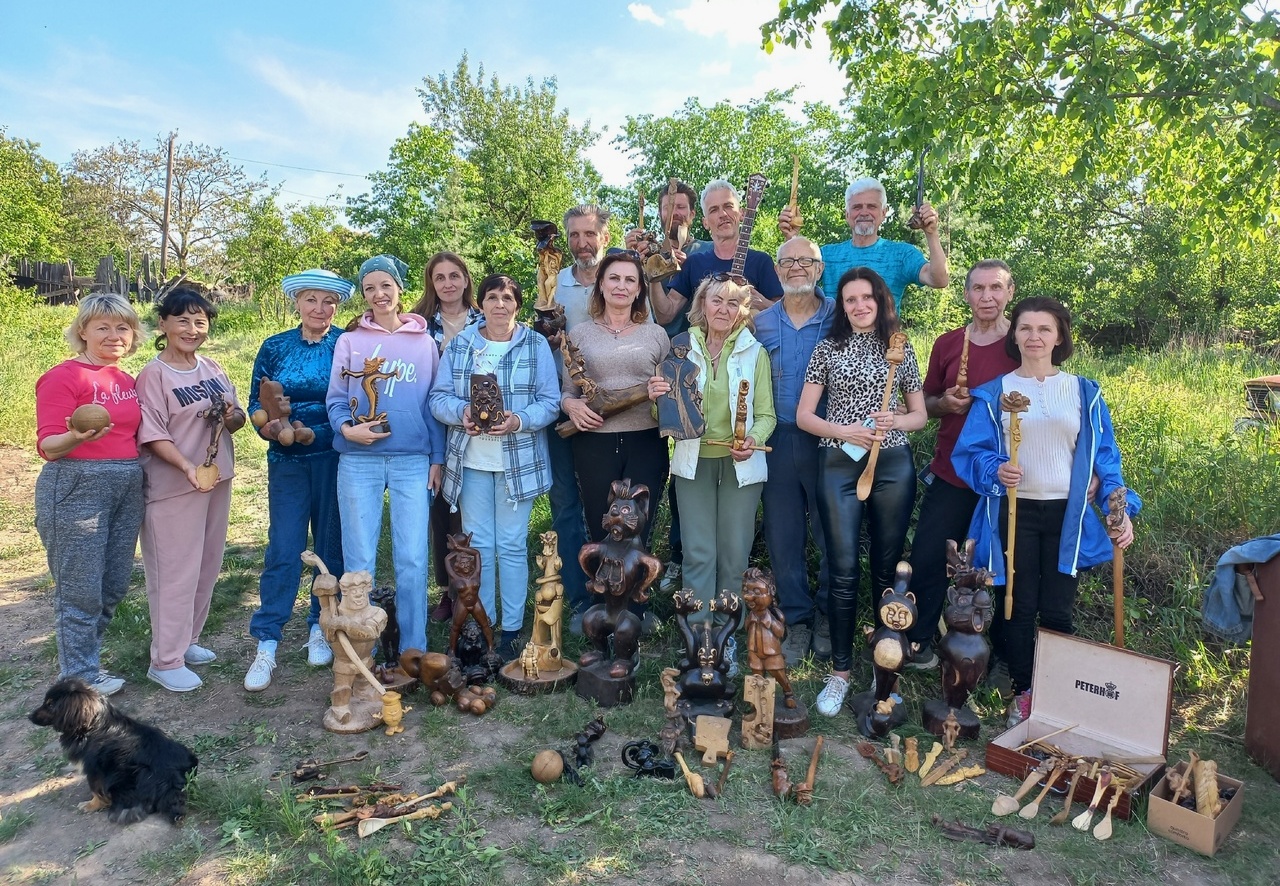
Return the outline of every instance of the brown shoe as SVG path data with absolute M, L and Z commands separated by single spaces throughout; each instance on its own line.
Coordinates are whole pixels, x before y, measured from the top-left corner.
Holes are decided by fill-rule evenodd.
M 430 612 L 429 617 L 432 621 L 439 622 L 451 622 L 453 614 L 453 599 L 447 590 L 442 593 L 440 601 Z

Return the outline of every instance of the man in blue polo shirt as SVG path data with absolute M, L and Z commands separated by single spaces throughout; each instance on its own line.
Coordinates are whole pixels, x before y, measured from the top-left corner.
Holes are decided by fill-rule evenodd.
M 816 518 L 818 486 L 818 438 L 796 427 L 796 411 L 809 361 L 816 344 L 829 333 L 838 303 L 814 291 L 824 268 L 818 247 L 804 237 L 794 237 L 779 247 L 776 273 L 784 293 L 783 299 L 755 316 L 755 336 L 769 353 L 777 426 L 769 441 L 772 451 L 767 454 L 768 479 L 763 492 L 765 540 L 777 588 L 778 601 L 787 622 L 787 634 L 781 648 L 789 666 L 795 666 L 811 648 L 819 659 L 831 656 L 827 608 L 828 573 L 821 524 Z M 806 544 L 810 530 L 821 556 L 819 582 L 815 594 L 810 593 Z
M 821 246 L 825 268 L 822 279 L 823 293 L 830 298 L 838 298 L 838 280 L 852 267 L 867 267 L 875 271 L 884 279 L 895 299 L 895 305 L 900 311 L 905 287 L 912 283 L 939 289 L 946 288 L 949 280 L 947 257 L 939 239 L 937 213 L 929 203 L 921 205 L 920 218 L 928 249 L 928 261 L 914 244 L 880 238 L 879 230 L 887 215 L 887 196 L 881 183 L 875 178 L 861 178 L 850 184 L 846 191 L 846 219 L 851 231 L 851 240 Z M 779 215 L 779 229 L 787 239 L 798 233 L 789 208 L 784 208 Z
M 706 277 L 730 271 L 739 238 L 739 227 L 743 214 L 738 194 L 734 186 L 723 178 L 708 182 L 700 197 L 705 225 L 712 237 L 712 248 L 689 255 L 676 251 L 682 267 L 665 288 L 659 282 L 650 285 L 650 300 L 656 320 L 671 334 L 688 328 L 687 317 L 688 308 L 698 287 Z M 743 274 L 753 291 L 753 309 L 762 310 L 782 297 L 782 289 L 768 254 L 754 249 L 748 249 Z

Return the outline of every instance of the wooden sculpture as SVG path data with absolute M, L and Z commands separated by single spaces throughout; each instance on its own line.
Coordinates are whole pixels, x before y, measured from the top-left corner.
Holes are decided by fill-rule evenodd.
M 911 566 L 903 560 L 896 566 L 894 587 L 885 589 L 878 603 L 877 615 L 878 627 L 864 629 L 872 650 L 873 690 L 854 695 L 849 703 L 860 732 L 866 737 L 882 737 L 905 721 L 906 713 L 905 706 L 897 703 L 901 699 L 894 699 L 895 705 L 884 705 L 895 691 L 900 674 L 912 655 L 913 647 L 906 634 L 915 623 L 917 616 L 915 596 L 907 590 L 911 576 Z
M 1017 493 L 1017 489 L 1014 487 L 1007 490 L 1008 504 L 1008 517 L 1006 562 L 1006 578 L 1004 608 L 1005 621 L 1012 619 L 1014 590 Z M 1018 467 L 1018 451 L 1022 438 L 1020 423 L 1020 413 L 1027 411 L 1030 405 L 1030 400 L 1018 391 L 1001 394 L 1000 401 L 1001 410 L 1009 413 L 1009 445 L 1010 457 L 1009 462 L 1013 467 Z
M 550 340 L 564 331 L 566 324 L 564 306 L 555 301 L 558 274 L 563 264 L 564 253 L 554 244 L 559 232 L 557 225 L 549 221 L 536 220 L 531 222 L 531 228 L 536 239 L 537 269 L 536 283 L 538 295 L 534 304 L 535 318 L 532 328 Z
M 470 412 L 471 420 L 483 434 L 491 434 L 493 426 L 503 423 L 506 419 L 503 396 L 495 374 L 489 373 L 473 373 L 470 377 Z
M 918 749 L 918 739 L 915 737 L 909 737 L 905 739 L 905 760 L 904 764 L 907 771 L 914 773 L 919 769 L 920 761 Z
M 344 574 L 340 580 L 331 575 L 323 563 L 313 552 L 303 551 L 303 563 L 320 569 L 311 590 L 321 601 L 320 624 L 334 652 L 333 668 L 334 687 L 330 695 L 330 706 L 323 718 L 323 727 L 332 732 L 347 734 L 368 731 L 383 722 L 385 689 L 373 672 L 373 650 L 387 621 L 385 610 L 369 604 L 369 593 L 372 588 L 372 575 L 363 571 Z M 342 599 L 339 604 L 336 599 L 340 591 Z
M 741 745 L 747 749 L 758 749 L 771 746 L 773 741 L 776 682 L 773 678 L 754 673 L 744 679 L 743 700 L 749 711 L 742 716 L 741 731 Z
M 962 349 L 957 369 L 956 381 L 957 395 L 963 397 L 969 397 L 968 378 L 969 350 L 970 346 L 970 329 L 967 324 L 964 330 Z
M 1124 549 L 1114 542 L 1122 531 L 1127 508 L 1127 489 L 1122 486 L 1117 488 L 1108 496 L 1107 507 L 1106 526 L 1108 534 L 1113 539 L 1113 603 L 1114 645 L 1120 648 L 1125 648 L 1124 568 Z
M 748 446 L 746 442 L 747 438 L 747 425 L 748 403 L 751 382 L 745 378 L 740 380 L 737 392 L 732 441 L 703 440 L 708 445 L 727 447 L 740 451 L 749 450 L 770 453 L 773 449 L 766 445 L 753 444 Z
M 481 568 L 480 552 L 471 546 L 472 533 L 458 533 L 447 536 L 448 553 L 445 558 L 445 570 L 449 577 L 449 591 L 455 600 L 447 648 L 450 655 L 457 658 L 458 646 L 465 625 L 469 619 L 474 619 L 487 645 L 487 654 L 499 660 L 492 666 L 495 671 L 501 662 L 497 655 L 491 623 L 479 597 Z
M 947 591 L 947 605 L 942 616 L 948 629 L 937 647 L 940 664 L 942 699 L 926 700 L 922 707 L 922 721 L 925 729 L 940 737 L 947 717 L 954 716 L 959 724 L 959 738 L 976 739 L 981 725 L 977 716 L 965 703 L 985 674 L 990 656 L 990 647 L 983 633 L 990 624 L 992 613 L 991 587 L 992 577 L 988 570 L 974 567 L 972 561 L 976 541 L 969 539 L 961 550 L 953 539 L 947 542 L 947 573 L 951 581 Z
M 587 585 L 589 591 L 603 599 L 586 611 L 583 621 L 583 629 L 593 648 L 581 657 L 577 691 L 582 697 L 594 699 L 604 707 L 629 702 L 633 695 L 641 619 L 627 608 L 632 603 L 645 603 L 648 599 L 648 590 L 662 570 L 662 562 L 647 552 L 641 540 L 647 520 L 650 493 L 646 486 L 625 479 L 612 482 L 608 509 L 601 522 L 608 535 L 603 542 L 585 544 L 579 554 L 579 564 L 589 578 Z M 611 645 L 612 659 L 607 661 Z
M 353 396 L 350 400 L 350 409 L 353 423 L 358 424 L 369 422 L 380 423 L 372 429 L 380 433 L 391 433 L 386 412 L 380 412 L 377 405 L 380 394 L 377 382 L 401 378 L 401 371 L 398 367 L 394 372 L 383 372 L 382 368 L 386 361 L 382 356 L 364 359 L 363 370 L 357 372 L 344 367 L 340 374 L 341 378 L 359 378 L 368 404 L 368 412 L 363 414 L 358 413 L 359 400 Z
M 891 335 L 885 358 L 889 366 L 880 412 L 889 411 L 893 398 L 896 370 L 905 360 L 905 347 L 907 343 L 907 337 L 904 333 L 898 332 Z M 866 501 L 870 494 L 874 481 L 874 475 L 881 444 L 881 439 L 874 439 L 870 450 L 868 461 L 859 479 L 856 490 L 859 501 Z
M 565 333 L 563 337 L 562 356 L 566 372 L 571 380 L 577 385 L 589 408 L 605 419 L 649 401 L 647 381 L 619 390 L 604 389 L 589 375 L 584 359 L 569 333 Z M 571 420 L 566 420 L 556 425 L 556 432 L 563 438 L 568 438 L 579 432 Z
M 301 445 L 309 445 L 315 441 L 315 432 L 299 421 L 291 421 L 291 398 L 286 395 L 282 385 L 264 375 L 261 379 L 258 394 L 260 408 L 252 414 L 251 421 L 263 437 L 287 447 L 296 442 Z
M 655 236 L 645 231 L 641 243 L 649 248 L 644 260 L 644 268 L 646 279 L 650 282 L 663 282 L 678 273 L 681 267 L 674 254 L 674 250 L 682 248 L 688 237 L 688 225 L 672 223 L 664 232 L 665 242 L 659 245 Z M 671 200 L 678 191 L 678 180 L 670 177 L 666 191 L 669 206 Z M 643 213 L 640 227 L 644 228 Z
M 931 816 L 931 821 L 943 834 L 948 839 L 956 841 L 968 841 L 1025 850 L 1033 849 L 1035 845 L 1034 835 L 1027 831 L 1008 827 L 993 822 L 983 829 L 966 826 L 957 821 L 947 822 L 936 813 Z
M 407 649 L 401 653 L 400 666 L 405 673 L 421 682 L 428 692 L 430 702 L 437 707 L 452 703 L 460 712 L 482 715 L 496 706 L 497 694 L 492 686 L 469 686 L 456 659 L 451 656 L 441 653 L 432 653 L 414 649 Z
M 890 762 L 886 757 L 882 755 L 874 744 L 868 741 L 861 741 L 856 745 L 856 749 L 860 755 L 873 763 L 884 773 L 891 784 L 898 784 L 904 778 L 904 771 L 900 765 Z
M 412 708 L 404 707 L 401 702 L 401 693 L 389 690 L 383 694 L 383 704 L 382 719 L 386 726 L 385 734 L 389 736 L 402 733 L 404 729 L 402 723 L 404 713 Z
M 207 492 L 213 489 L 221 479 L 219 470 L 215 462 L 219 451 L 221 434 L 226 421 L 227 402 L 220 391 L 211 391 L 209 406 L 196 414 L 205 421 L 209 428 L 210 437 L 204 462 L 196 467 L 195 473 L 199 491 Z
M 702 410 L 702 396 L 698 386 L 699 368 L 689 357 L 691 346 L 689 333 L 683 332 L 672 338 L 670 354 L 657 366 L 656 373 L 670 385 L 670 391 L 658 397 L 657 404 L 660 435 L 677 440 L 697 439 L 705 433 L 705 421 Z
M 791 223 L 793 228 L 798 231 L 804 222 L 798 208 L 798 190 L 800 167 L 800 159 L 798 155 L 793 155 L 793 171 L 791 184 L 790 197 L 788 204 L 791 214 Z
M 710 605 L 710 612 L 726 616 L 718 627 L 712 618 L 705 618 L 695 625 L 690 623 L 690 617 L 702 611 L 702 602 L 694 597 L 692 589 L 684 589 L 673 596 L 677 628 L 685 644 L 685 651 L 677 666 L 679 673 L 675 683 L 680 695 L 675 709 L 689 721 L 702 714 L 726 718 L 733 713 L 736 685 L 728 678 L 728 665 L 724 658 L 724 647 L 741 623 L 743 613 L 740 598 L 723 590 Z
M 507 664 L 499 672 L 500 682 L 520 694 L 535 694 L 568 686 L 577 679 L 577 666 L 562 657 L 562 623 L 564 590 L 560 573 L 562 561 L 557 552 L 558 536 L 554 530 L 540 534 L 542 550 L 534 559 L 543 573 L 536 581 L 537 589 L 534 594 L 534 613 L 531 637 L 518 661 Z
M 769 708 L 770 735 L 785 739 L 798 737 L 808 732 L 809 722 L 807 707 L 795 697 L 786 669 L 781 643 L 786 631 L 785 618 L 777 604 L 776 586 L 771 571 L 752 567 L 743 573 L 742 599 L 746 609 L 746 623 L 748 666 L 755 677 L 762 678 L 766 676 L 782 688 L 783 698 L 775 702 L 772 687 L 767 698 Z M 743 735 L 744 747 L 764 747 L 768 742 L 748 745 L 745 725 Z

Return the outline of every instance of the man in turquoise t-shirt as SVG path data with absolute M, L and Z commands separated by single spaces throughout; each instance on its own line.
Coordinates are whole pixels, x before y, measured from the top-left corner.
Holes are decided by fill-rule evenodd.
M 946 255 L 938 234 L 938 215 L 929 203 L 922 204 L 920 216 L 928 247 L 928 261 L 914 244 L 880 238 L 879 230 L 887 215 L 887 197 L 882 184 L 874 178 L 860 178 L 846 189 L 846 218 L 851 230 L 851 240 L 821 246 L 821 252 L 825 267 L 822 282 L 823 294 L 833 298 L 838 297 L 837 285 L 841 276 L 852 267 L 867 267 L 875 271 L 884 279 L 895 299 L 895 306 L 900 310 L 905 287 L 913 282 L 941 290 L 948 285 L 949 275 Z M 797 234 L 789 208 L 784 208 L 779 215 L 779 229 L 787 239 Z

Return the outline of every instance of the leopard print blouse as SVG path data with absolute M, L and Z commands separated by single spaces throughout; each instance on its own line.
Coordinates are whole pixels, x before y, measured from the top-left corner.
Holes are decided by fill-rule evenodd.
M 837 345 L 828 337 L 819 342 L 812 355 L 805 376 L 805 382 L 826 386 L 826 419 L 833 423 L 843 425 L 860 424 L 870 413 L 880 411 L 890 365 L 885 358 L 886 347 L 874 333 L 861 334 L 855 333 L 845 342 Z M 905 347 L 905 361 L 896 369 L 895 388 L 889 408 L 895 411 L 905 394 L 923 390 L 917 358 L 909 342 Z M 896 429 L 888 432 L 881 447 L 908 446 L 906 433 Z M 820 446 L 838 447 L 841 442 L 830 438 L 821 438 Z

